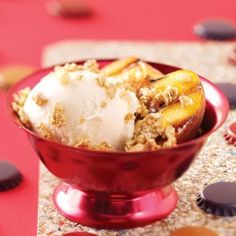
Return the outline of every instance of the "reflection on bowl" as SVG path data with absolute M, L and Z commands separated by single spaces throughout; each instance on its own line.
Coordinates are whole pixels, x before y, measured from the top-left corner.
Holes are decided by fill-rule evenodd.
M 228 101 L 221 91 L 213 84 L 207 80 L 201 77 L 206 97 L 206 108 L 203 121 L 201 127 L 203 132 L 199 137 L 171 148 L 163 148 L 157 151 L 132 153 L 122 152 L 103 152 L 84 150 L 68 146 L 41 138 L 33 132 L 22 125 L 17 117 L 12 110 L 11 105 L 14 93 L 27 86 L 31 87 L 37 83 L 42 77 L 52 70 L 52 68 L 47 68 L 35 73 L 23 80 L 11 89 L 8 94 L 8 108 L 17 125 L 26 132 L 33 147 L 48 170 L 63 181 L 55 190 L 53 197 L 56 207 L 60 213 L 71 220 L 90 226 L 112 228 L 119 228 L 139 226 L 149 223 L 167 216 L 171 213 L 176 206 L 177 200 L 177 196 L 175 190 L 170 185 L 186 171 L 202 147 L 209 135 L 220 127 L 226 118 L 229 108 Z M 178 68 L 166 65 L 155 63 L 149 63 L 165 74 L 177 70 Z M 102 66 L 110 62 L 110 60 L 100 60 L 99 62 Z

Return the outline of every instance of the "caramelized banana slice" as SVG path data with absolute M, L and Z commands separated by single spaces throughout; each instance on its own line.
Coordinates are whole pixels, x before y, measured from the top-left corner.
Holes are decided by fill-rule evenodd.
M 139 60 L 137 57 L 128 57 L 123 59 L 117 60 L 107 65 L 100 70 L 105 76 L 112 76 L 117 74 L 123 70 L 123 69 L 136 62 Z

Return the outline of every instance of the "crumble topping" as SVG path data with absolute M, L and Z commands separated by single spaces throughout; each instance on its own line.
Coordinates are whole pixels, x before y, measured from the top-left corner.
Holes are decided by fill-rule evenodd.
M 85 62 L 83 66 L 83 68 L 88 70 L 92 72 L 97 72 L 95 73 L 99 72 L 99 66 L 96 60 L 89 60 L 85 61 Z
M 46 126 L 45 124 L 41 123 L 37 126 L 37 128 L 41 136 L 48 139 L 53 139 L 53 135 L 52 134 Z
M 79 70 L 82 70 L 83 69 L 83 65 L 78 65 L 74 63 L 66 63 L 65 65 L 59 66 L 55 66 L 54 69 L 55 72 L 58 71 L 62 70 L 66 72 L 75 72 Z
M 147 151 L 156 150 L 162 147 L 170 147 L 175 145 L 176 143 L 175 128 L 167 124 L 165 124 L 160 113 L 152 113 L 148 115 L 143 119 L 136 122 L 133 139 L 129 140 L 126 144 L 125 149 L 127 151 Z
M 114 98 L 117 90 L 117 87 L 115 85 L 111 85 L 106 89 L 106 93 L 109 98 L 112 99 Z
M 125 117 L 124 118 L 125 123 L 127 123 L 131 120 L 134 120 L 135 118 L 134 114 L 130 113 L 127 113 Z
M 105 84 L 106 80 L 104 76 L 103 75 L 99 75 L 101 76 L 98 76 L 96 80 L 99 86 L 104 87 L 105 87 Z
M 98 144 L 90 140 L 86 139 L 82 139 L 74 146 L 76 147 L 80 147 L 78 148 L 84 149 L 98 151 L 112 151 L 112 149 L 110 145 L 106 142 L 104 141 Z
M 65 85 L 69 83 L 70 77 L 68 72 L 60 68 L 61 69 L 57 69 L 55 72 L 57 77 L 59 81 L 62 85 Z
M 106 101 L 102 101 L 100 105 L 102 107 L 100 108 L 105 108 L 107 106 L 107 102 Z
M 48 101 L 44 96 L 43 94 L 39 92 L 40 93 L 38 93 L 34 96 L 32 96 L 33 101 L 39 106 L 41 106 L 45 105 Z
M 50 116 L 50 120 L 51 124 L 56 126 L 57 127 L 61 127 L 66 125 L 64 113 L 64 110 L 62 104 L 58 103 L 54 106 L 54 108 L 51 118 Z
M 80 80 L 84 77 L 83 76 L 82 74 L 78 75 L 77 75 L 76 79 L 79 80 Z
M 31 90 L 29 87 L 25 87 L 27 88 L 21 90 L 17 93 L 13 95 L 14 102 L 13 100 L 12 106 L 13 110 L 18 114 L 20 120 L 26 127 L 30 128 L 32 127 L 31 123 L 26 115 L 23 110 L 24 105 L 27 98 Z
M 141 112 L 139 108 L 139 112 L 143 118 L 145 115 L 146 117 L 147 111 L 153 113 L 159 110 L 161 107 L 166 106 L 167 106 L 172 103 L 177 101 L 178 99 L 178 91 L 176 87 L 172 87 L 168 86 L 164 91 L 155 91 L 155 89 L 153 88 L 148 88 L 146 87 L 140 90 L 140 93 L 139 100 L 141 104 Z M 143 111 L 144 109 L 144 113 Z
M 83 117 L 80 117 L 79 120 L 79 124 L 83 124 L 85 120 Z

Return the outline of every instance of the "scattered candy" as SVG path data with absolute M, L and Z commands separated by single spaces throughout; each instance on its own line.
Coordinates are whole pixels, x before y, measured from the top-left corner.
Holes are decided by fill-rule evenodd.
M 11 66 L 8 66 L 0 68 L 0 89 L 5 90 L 9 89 L 10 87 L 25 77 L 32 73 L 35 69 L 31 67 L 22 65 L 15 65 Z
M 17 170 L 15 166 L 8 162 L 4 161 L 0 161 L 0 192 L 8 190 L 13 188 L 17 186 L 21 183 L 22 179 L 22 177 L 21 173 Z
M 49 14 L 57 16 L 74 17 L 81 17 L 90 15 L 92 12 L 91 8 L 87 5 L 85 1 L 81 0 L 50 0 L 47 5 L 47 9 Z
M 236 84 L 226 83 L 216 83 L 217 87 L 222 90 L 228 99 L 230 103 L 231 106 L 234 107 L 236 106 Z
M 217 236 L 219 235 L 215 232 L 209 229 L 204 227 L 190 226 L 185 226 L 187 227 L 182 227 L 177 229 L 170 234 L 170 236 Z
M 236 27 L 230 22 L 222 20 L 209 20 L 198 24 L 194 26 L 194 30 L 195 34 L 203 38 L 215 40 L 221 40 L 232 39 L 236 37 Z
M 232 145 L 236 146 L 236 122 L 233 123 L 228 127 L 224 136 L 226 141 L 231 145 Z
M 197 200 L 197 204 L 201 209 L 207 213 L 214 214 L 212 215 L 227 216 L 235 216 L 236 214 L 236 183 L 226 182 L 219 182 L 210 185 L 205 188 L 202 193 L 198 195 Z

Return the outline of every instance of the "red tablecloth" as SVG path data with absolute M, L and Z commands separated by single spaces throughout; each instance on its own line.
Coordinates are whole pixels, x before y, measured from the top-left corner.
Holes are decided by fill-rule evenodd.
M 11 63 L 22 63 L 36 66 L 40 66 L 40 61 L 41 51 L 46 44 L 59 40 L 68 39 L 126 39 L 159 40 L 195 40 L 192 30 L 195 23 L 208 18 L 224 18 L 232 21 L 236 23 L 236 4 L 235 0 L 219 0 L 197 1 L 181 0 L 177 1 L 163 0 L 147 0 L 143 1 L 131 0 L 127 1 L 123 0 L 116 1 L 106 0 L 87 0 L 94 10 L 94 14 L 88 18 L 69 19 L 58 17 L 53 17 L 47 14 L 45 5 L 47 1 L 45 0 L 38 1 L 26 0 L 0 0 L 0 66 Z M 34 153 L 27 140 L 11 121 L 8 116 L 5 107 L 4 95 L 0 93 L 0 159 L 6 159 L 14 163 L 24 175 L 24 182 L 17 188 L 7 192 L 0 193 L 0 236 L 29 236 L 36 235 L 37 213 L 38 179 L 38 158 Z

